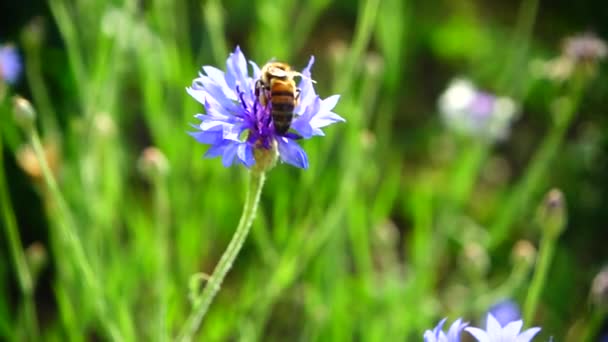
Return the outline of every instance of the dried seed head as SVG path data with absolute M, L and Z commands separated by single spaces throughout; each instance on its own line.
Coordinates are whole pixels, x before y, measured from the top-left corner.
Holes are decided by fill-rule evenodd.
M 592 63 L 600 61 L 606 58 L 608 54 L 608 47 L 605 42 L 592 33 L 584 33 L 575 36 L 569 37 L 564 40 L 562 51 L 563 55 L 576 63 Z
M 158 148 L 154 147 L 148 147 L 144 149 L 138 161 L 138 169 L 142 174 L 150 179 L 153 179 L 160 176 L 165 176 L 169 171 L 169 165 L 168 161 L 165 156 Z

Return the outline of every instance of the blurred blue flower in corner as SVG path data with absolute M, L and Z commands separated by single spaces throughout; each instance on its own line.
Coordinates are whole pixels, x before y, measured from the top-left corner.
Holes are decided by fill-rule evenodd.
M 278 150 L 279 158 L 284 162 L 303 169 L 308 168 L 308 156 L 295 140 L 325 135 L 321 128 L 337 122 L 346 121 L 342 117 L 332 111 L 339 100 L 339 94 L 321 100 L 314 90 L 310 71 L 314 61 L 313 56 L 301 73 L 303 77 L 298 85 L 300 92 L 299 100 L 294 109 L 294 117 L 290 127 L 296 132 L 289 131 L 280 135 L 274 128 L 271 112 L 271 102 L 264 106 L 255 95 L 255 83 L 260 77 L 260 68 L 252 60 L 248 63 L 240 48 L 236 48 L 227 59 L 226 72 L 211 66 L 203 66 L 198 78 L 194 79 L 192 86 L 187 88 L 187 92 L 205 107 L 206 114 L 195 115 L 201 122 L 193 127 L 197 130 L 190 133 L 198 142 L 211 145 L 205 155 L 207 157 L 222 157 L 223 166 L 229 167 L 235 160 L 249 168 L 256 164 L 255 150 Z M 250 77 L 249 66 L 253 71 Z
M 17 50 L 15 46 L 11 44 L 5 44 L 0 46 L 0 78 L 10 84 L 14 84 L 18 79 L 21 73 L 22 69 L 22 65 L 20 57 Z
M 474 327 L 467 327 L 465 330 L 469 333 L 479 342 L 527 342 L 531 341 L 534 337 L 542 328 L 534 327 L 521 332 L 523 325 L 523 321 L 521 320 L 511 322 L 503 326 L 499 323 L 495 317 L 490 313 L 487 317 L 486 326 L 486 330 Z
M 521 320 L 521 312 L 518 304 L 511 300 L 507 299 L 499 302 L 492 306 L 488 311 L 498 322 L 502 326 L 504 326 L 511 322 Z
M 432 330 L 427 330 L 424 334 L 424 342 L 460 342 L 460 335 L 462 331 L 469 323 L 463 323 L 461 319 L 454 321 L 448 330 L 447 336 L 443 331 L 443 326 L 446 321 L 446 317 L 438 323 L 438 325 Z

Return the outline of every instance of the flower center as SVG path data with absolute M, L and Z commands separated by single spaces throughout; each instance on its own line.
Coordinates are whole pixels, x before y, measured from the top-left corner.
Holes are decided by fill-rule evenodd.
M 257 97 L 253 97 L 253 104 L 248 104 L 245 97 L 245 93 L 237 84 L 236 89 L 241 107 L 244 109 L 245 115 L 244 119 L 247 129 L 244 130 L 241 136 L 242 141 L 247 141 L 254 146 L 255 149 L 263 148 L 268 150 L 272 148 L 272 142 L 274 138 L 274 129 L 272 124 L 270 103 L 262 105 Z

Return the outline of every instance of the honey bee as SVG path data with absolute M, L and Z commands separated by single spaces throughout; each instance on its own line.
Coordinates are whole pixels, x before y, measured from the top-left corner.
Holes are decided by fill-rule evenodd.
M 301 73 L 292 70 L 288 64 L 280 62 L 268 62 L 261 70 L 261 75 L 260 79 L 256 81 L 255 94 L 259 99 L 260 103 L 265 106 L 270 102 L 271 106 L 271 114 L 275 130 L 279 135 L 284 135 L 289 129 L 294 116 L 294 109 L 298 102 L 300 93 L 300 89 L 296 87 L 294 79 L 295 76 L 303 77 Z

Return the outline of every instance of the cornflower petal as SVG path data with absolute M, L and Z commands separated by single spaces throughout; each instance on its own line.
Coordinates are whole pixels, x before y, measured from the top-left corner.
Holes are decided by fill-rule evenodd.
M 277 139 L 278 144 L 278 148 L 281 159 L 285 162 L 294 166 L 305 169 L 308 168 L 308 159 L 306 154 L 302 148 L 293 140 L 283 137 Z
M 488 315 L 487 322 L 487 329 L 489 336 L 492 340 L 498 339 L 499 338 L 501 333 L 502 333 L 502 328 L 500 324 L 495 318 L 493 315 Z
M 487 333 L 483 330 L 479 328 L 473 327 L 469 327 L 465 329 L 465 330 L 471 334 L 478 342 L 489 342 L 491 341 Z
M 239 159 L 246 167 L 250 167 L 254 165 L 255 163 L 254 155 L 252 146 L 248 144 L 243 143 L 238 145 L 238 149 L 237 154 Z
M 516 342 L 527 342 L 531 341 L 534 336 L 540 332 L 541 328 L 537 327 L 533 327 L 526 330 L 518 336 L 517 337 Z
M 225 73 L 221 70 L 217 68 L 210 66 L 203 66 L 202 68 L 207 76 L 220 87 L 224 94 L 225 98 L 230 98 L 236 101 L 237 99 L 235 96 L 234 91 L 230 89 L 228 85 L 225 80 Z M 203 76 L 205 75 L 200 75 Z
M 448 330 L 447 336 L 443 331 L 443 327 L 447 319 L 443 318 L 432 331 L 430 330 L 425 331 L 423 336 L 425 342 L 460 342 L 460 335 L 462 331 L 469 323 L 462 323 L 462 319 L 458 319 L 452 323 Z
M 217 131 L 202 131 L 188 132 L 191 136 L 195 138 L 198 142 L 205 144 L 215 144 L 219 142 L 223 139 L 223 135 L 221 130 Z
M 313 116 L 311 120 L 311 125 L 316 128 L 319 128 L 327 126 L 337 122 L 343 122 L 346 120 L 335 113 L 331 111 L 336 105 L 340 97 L 339 95 L 333 95 L 326 99 L 321 101 L 320 108 L 316 115 Z
M 226 148 L 229 144 L 229 142 L 223 140 L 218 143 L 211 146 L 207 151 L 204 156 L 204 157 L 209 158 L 217 157 L 223 155 Z
M 261 70 L 257 64 L 255 62 L 251 61 L 249 63 L 252 67 L 252 75 L 254 80 L 258 80 L 261 76 Z
M 507 336 L 510 338 L 516 338 L 521 330 L 523 326 L 523 321 L 519 320 L 520 321 L 515 321 L 508 323 L 503 329 L 502 327 L 503 335 L 503 336 Z
M 468 332 L 479 342 L 528 342 L 541 330 L 537 327 L 528 329 L 520 333 L 523 326 L 523 321 L 519 320 L 508 323 L 504 328 L 500 324 L 491 313 L 487 315 L 486 325 L 486 329 L 485 331 L 481 329 L 473 327 L 469 327 L 465 329 Z
M 462 331 L 468 324 L 462 322 L 462 319 L 456 319 L 458 320 L 454 321 L 448 330 L 447 339 L 447 341 L 459 341 L 460 339 L 460 334 Z
M 226 146 L 223 152 L 222 160 L 223 166 L 227 167 L 231 166 L 233 162 L 236 155 L 239 144 L 226 144 Z
M 312 55 L 307 66 L 301 73 L 305 77 L 303 77 L 298 85 L 299 91 L 300 89 L 299 101 L 294 110 L 295 113 L 302 113 L 305 108 L 311 105 L 317 96 L 315 93 L 310 71 L 314 62 L 314 58 Z

